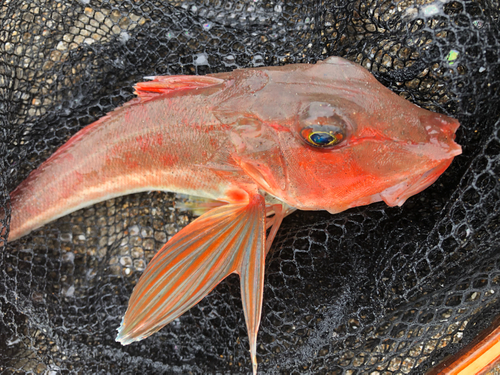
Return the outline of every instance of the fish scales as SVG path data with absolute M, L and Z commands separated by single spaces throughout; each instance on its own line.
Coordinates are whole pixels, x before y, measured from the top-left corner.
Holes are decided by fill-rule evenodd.
M 202 168 L 210 161 L 215 162 L 228 154 L 227 133 L 209 110 L 209 106 L 203 96 L 151 99 L 146 105 L 138 104 L 121 108 L 86 129 L 84 136 L 69 143 L 55 153 L 11 195 L 13 211 L 11 222 L 10 238 L 15 239 L 48 222 L 89 205 L 126 194 L 150 190 L 159 190 L 187 194 L 220 200 L 231 187 L 233 180 L 225 179 L 209 168 Z

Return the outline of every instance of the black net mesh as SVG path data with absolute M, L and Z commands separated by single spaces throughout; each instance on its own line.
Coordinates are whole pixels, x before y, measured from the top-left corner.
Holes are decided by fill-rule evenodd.
M 500 44 L 499 1 L 395 0 L 332 1 L 210 0 L 188 1 L 43 0 L 25 1 L 11 0 L 0 5 L 0 206 L 8 208 L 9 192 L 74 133 L 133 97 L 132 85 L 150 75 L 215 73 L 243 67 L 317 61 L 331 55 L 343 56 L 368 68 L 387 87 L 420 106 L 458 118 L 462 124 L 456 137 L 464 152 L 435 184 L 397 209 L 375 204 L 333 216 L 325 213 L 297 212 L 285 220 L 267 260 L 262 326 L 257 340 L 260 371 L 289 374 L 422 373 L 469 342 L 500 313 L 500 161 Z M 123 348 L 114 338 L 129 297 L 146 264 L 171 235 L 193 218 L 190 213 L 176 209 L 174 195 L 154 192 L 115 199 L 81 210 L 0 249 L 0 373 L 67 373 L 168 373 L 249 372 L 251 365 L 237 277 L 228 278 L 197 306 L 150 338 Z M 0 219 L 0 228 L 9 226 L 9 216 Z

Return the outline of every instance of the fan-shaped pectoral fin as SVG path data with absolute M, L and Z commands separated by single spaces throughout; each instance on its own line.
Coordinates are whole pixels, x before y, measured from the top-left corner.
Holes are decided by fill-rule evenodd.
M 236 272 L 240 274 L 243 305 L 248 331 L 254 371 L 256 370 L 256 338 L 261 315 L 265 254 L 266 209 L 264 198 L 260 195 L 253 195 L 247 203 L 229 204 L 215 208 L 204 214 L 176 234 L 152 259 L 133 292 L 116 340 L 125 345 L 144 339 L 175 319 L 192 307 L 208 294 L 217 284 L 231 273 Z
M 280 196 L 282 192 L 287 191 L 288 179 L 287 166 L 279 141 L 276 131 L 271 127 L 263 123 L 261 123 L 259 119 L 250 117 L 241 117 L 233 126 L 229 138 L 234 146 L 235 152 L 231 155 L 236 164 L 264 190 L 276 196 Z

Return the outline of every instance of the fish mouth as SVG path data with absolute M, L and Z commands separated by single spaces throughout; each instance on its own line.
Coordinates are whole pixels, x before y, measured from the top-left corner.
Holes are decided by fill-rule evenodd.
M 452 141 L 445 147 L 441 144 L 437 148 L 431 145 L 428 150 L 425 150 L 426 147 L 419 147 L 420 152 L 421 150 L 428 151 L 428 155 L 436 159 L 427 160 L 428 170 L 424 167 L 419 168 L 415 171 L 406 174 L 406 176 L 396 184 L 386 188 L 378 193 L 365 196 L 351 202 L 347 205 L 339 208 L 338 206 L 327 209 L 327 211 L 333 214 L 340 212 L 346 209 L 370 204 L 383 201 L 389 206 L 402 206 L 405 201 L 412 196 L 422 191 L 434 183 L 438 178 L 449 166 L 452 162 L 455 156 L 460 155 L 462 151 L 461 146 Z
M 413 178 L 407 179 L 393 186 L 386 189 L 379 194 L 380 198 L 389 206 L 400 206 L 410 197 L 422 191 L 434 183 L 438 178 L 449 166 L 454 158 L 450 158 L 443 161 L 434 167 L 422 174 Z
M 400 206 L 410 197 L 422 191 L 434 183 L 443 172 L 449 167 L 455 156 L 459 155 L 463 152 L 461 146 L 454 142 L 455 138 L 455 133 L 459 126 L 459 121 L 450 118 L 442 119 L 434 116 L 434 122 L 439 122 L 439 132 L 433 135 L 427 144 L 419 146 L 419 151 L 423 152 L 432 162 L 433 166 L 423 173 L 415 173 L 411 174 L 404 180 L 397 184 L 387 188 L 378 194 L 379 198 L 390 206 Z

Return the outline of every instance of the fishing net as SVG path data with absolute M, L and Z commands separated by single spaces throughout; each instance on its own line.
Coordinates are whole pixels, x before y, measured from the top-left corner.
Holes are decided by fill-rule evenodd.
M 499 0 L 459 1 L 395 0 L 332 1 L 210 0 L 189 1 L 91 0 L 6 0 L 0 6 L 0 203 L 8 215 L 0 219 L 0 229 L 9 227 L 9 194 L 25 177 L 77 131 L 133 97 L 133 84 L 150 75 L 206 74 L 246 67 L 317 61 L 334 54 L 362 64 L 394 92 L 423 107 L 458 118 L 461 124 L 456 137 L 464 151 L 434 185 L 411 199 L 401 208 L 387 208 L 382 202 L 335 215 L 319 212 L 296 212 L 285 220 L 267 260 L 262 323 L 258 338 L 258 356 L 260 372 L 291 374 L 422 373 L 472 340 L 500 311 L 500 162 Z M 114 339 L 129 297 L 147 263 L 168 238 L 194 218 L 190 212 L 176 209 L 176 202 L 185 198 L 158 192 L 121 197 L 76 212 L 2 247 L 0 254 L 0 372 L 48 374 L 223 373 L 248 373 L 251 367 L 237 276 L 229 277 L 198 305 L 150 338 L 122 348 Z

